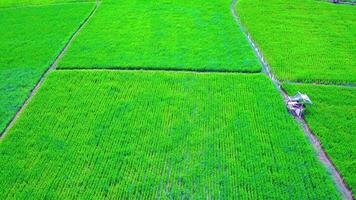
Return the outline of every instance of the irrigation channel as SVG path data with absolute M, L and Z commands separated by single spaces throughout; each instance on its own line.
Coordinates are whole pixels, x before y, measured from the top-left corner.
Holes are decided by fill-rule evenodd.
M 73 34 L 68 41 L 54 61 L 41 77 L 25 101 L 14 116 L 0 136 L 0 140 L 6 135 L 20 115 L 36 93 L 45 79 L 52 70 L 81 70 L 86 71 L 90 70 L 101 71 L 121 71 L 125 70 L 134 71 L 168 71 L 180 72 L 205 73 L 252 73 L 250 72 L 218 71 L 210 70 L 194 71 L 194 70 L 147 68 L 139 68 L 141 67 L 127 69 L 123 68 L 88 69 L 79 68 L 63 69 L 56 69 L 57 64 L 65 54 L 72 43 L 80 32 L 90 20 L 97 10 L 101 2 L 100 0 L 96 0 L 95 6 Z M 332 176 L 334 183 L 344 199 L 353 200 L 353 195 L 350 189 L 346 185 L 343 179 L 330 159 L 325 152 L 320 142 L 312 132 L 304 118 L 294 117 L 298 124 L 299 124 L 310 141 L 319 159 L 324 165 Z M 283 98 L 286 103 L 289 96 L 281 87 L 282 82 L 278 81 L 272 73 L 271 74 L 270 68 L 258 47 L 240 20 L 235 9 L 238 0 L 233 0 L 230 8 L 234 19 L 240 29 L 245 35 L 247 39 L 261 63 L 263 67 L 261 72 L 267 75 L 273 83 Z M 356 84 L 341 84 L 339 85 L 333 84 L 333 86 L 348 87 L 356 87 Z M 294 82 L 286 81 L 282 83 L 303 84 L 302 82 Z M 328 85 L 330 84 L 313 83 L 309 84 L 322 85 Z

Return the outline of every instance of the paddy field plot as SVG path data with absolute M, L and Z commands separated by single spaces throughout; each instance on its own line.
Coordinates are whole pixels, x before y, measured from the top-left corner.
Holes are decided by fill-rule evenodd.
M 272 73 L 274 73 L 279 80 L 287 80 L 309 82 L 346 83 L 356 83 L 356 61 L 355 57 L 356 53 L 356 7 L 348 5 L 338 5 L 323 1 L 307 0 L 273 0 L 269 1 L 259 0 L 238 0 L 236 8 L 241 20 L 259 47 L 271 68 Z
M 0 198 L 51 198 L 55 199 L 68 198 L 124 198 L 164 198 L 277 199 L 338 199 L 339 197 L 328 173 L 318 160 L 310 144 L 300 128 L 286 111 L 281 97 L 267 77 L 261 74 L 249 75 L 235 74 L 209 73 L 106 71 L 64 71 L 58 70 L 52 72 L 6 136 L 0 142 Z
M 206 1 L 200 0 L 192 1 L 188 0 L 178 1 L 171 0 L 141 1 L 134 0 L 132 1 L 103 1 L 95 15 L 71 46 L 63 59 L 59 64 L 59 68 L 126 68 L 199 70 L 257 72 L 261 71 L 261 66 L 245 37 L 235 22 L 230 9 L 231 0 Z
M 318 137 L 327 153 L 340 172 L 349 187 L 354 191 L 356 190 L 356 139 L 356 88 L 352 88 L 331 86 L 321 86 L 302 84 L 286 84 L 282 86 L 293 96 L 298 90 L 307 93 L 313 101 L 314 105 L 307 108 L 307 111 L 305 115 L 306 120 L 314 133 Z
M 0 133 L 2 131 L 19 108 L 42 75 L 54 60 L 71 36 L 88 14 L 93 7 L 93 4 L 79 3 L 80 4 L 57 5 L 10 9 L 0 9 L 0 81 Z

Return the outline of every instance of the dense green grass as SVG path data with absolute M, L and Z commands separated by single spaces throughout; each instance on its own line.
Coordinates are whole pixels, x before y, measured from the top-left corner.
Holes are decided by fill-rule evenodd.
M 298 85 L 287 84 L 283 86 L 291 95 L 299 91 L 306 92 L 311 98 L 314 104 L 311 108 L 309 106 L 305 117 L 313 132 L 317 135 L 326 151 L 342 175 L 348 185 L 354 192 L 356 189 L 356 132 L 356 88 L 351 88 L 330 86 Z
M 56 199 L 70 198 L 97 199 L 107 198 L 120 199 L 158 198 L 227 199 L 237 198 L 244 199 L 337 199 L 338 195 L 330 177 L 317 159 L 311 146 L 298 126 L 287 112 L 280 96 L 268 78 L 263 75 L 213 74 L 112 71 L 53 71 L 8 134 L 0 143 L 0 198 L 16 198 L 23 199 L 29 197 L 37 199 L 49 198 Z
M 2 7 L 6 8 L 10 7 L 29 6 L 45 5 L 54 4 L 70 3 L 85 2 L 92 2 L 96 0 L 1 0 L 0 3 L 0 8 Z
M 70 37 L 88 14 L 93 5 L 87 4 L 69 4 L 71 5 L 44 6 L 33 8 L 1 9 L 0 14 L 0 81 L 0 132 L 1 132 L 33 88 L 36 83 L 44 72 L 54 60 Z
M 261 71 L 261 66 L 246 39 L 233 19 L 230 9 L 231 0 L 206 1 L 202 0 L 192 1 L 188 0 L 178 1 L 171 0 L 141 1 L 134 0 L 117 3 L 108 1 L 104 1 L 94 17 L 73 44 L 64 58 L 59 64 L 60 68 L 139 68 L 162 69 L 208 70 L 231 71 L 242 71 L 257 72 Z
M 262 51 L 266 59 L 271 66 L 271 71 L 281 80 L 286 80 L 314 82 L 356 83 L 356 61 L 355 57 L 356 53 L 356 7 L 348 5 L 337 5 L 325 2 L 310 0 L 238 0 L 237 11 L 242 21 Z

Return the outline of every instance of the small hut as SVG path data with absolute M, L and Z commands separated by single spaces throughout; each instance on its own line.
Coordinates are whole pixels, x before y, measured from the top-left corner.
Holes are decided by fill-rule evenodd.
M 295 96 L 289 97 L 288 98 L 287 105 L 289 112 L 290 112 L 295 116 L 299 118 L 302 118 L 304 111 L 306 107 L 306 104 L 308 104 L 312 105 L 312 102 L 309 97 L 305 94 L 298 92 Z

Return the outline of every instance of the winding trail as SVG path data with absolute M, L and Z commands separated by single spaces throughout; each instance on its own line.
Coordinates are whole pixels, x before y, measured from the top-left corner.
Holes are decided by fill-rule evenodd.
M 327 155 L 322 146 L 320 142 L 315 135 L 311 130 L 308 125 L 304 118 L 294 117 L 295 119 L 302 128 L 305 134 L 310 141 L 319 159 L 324 165 L 327 169 L 329 173 L 330 173 L 337 188 L 341 194 L 343 198 L 349 200 L 354 200 L 353 195 L 350 189 L 348 188 L 339 172 L 337 170 L 335 166 Z M 262 72 L 266 74 L 271 80 L 282 96 L 287 103 L 288 95 L 281 87 L 281 82 L 276 79 L 274 75 L 270 72 L 270 68 L 263 56 L 257 45 L 249 34 L 247 30 L 243 25 L 239 18 L 235 9 L 237 4 L 237 0 L 233 0 L 231 7 L 231 11 L 234 18 L 239 27 L 245 35 L 260 61 L 263 66 Z M 344 85 L 350 87 L 355 87 L 355 85 Z M 288 83 L 293 83 L 292 81 Z
M 69 47 L 74 40 L 80 32 L 88 22 L 94 14 L 99 6 L 101 1 L 97 0 L 96 0 L 95 4 L 93 8 L 89 14 L 83 21 L 72 35 L 68 41 L 57 56 L 56 58 L 46 71 L 44 72 L 35 86 L 32 90 L 27 98 L 16 113 L 9 123 L 0 135 L 0 140 L 4 138 L 8 132 L 13 126 L 15 122 L 36 93 L 42 84 L 45 79 L 49 74 L 51 71 L 55 70 L 58 63 L 62 58 L 67 51 Z

